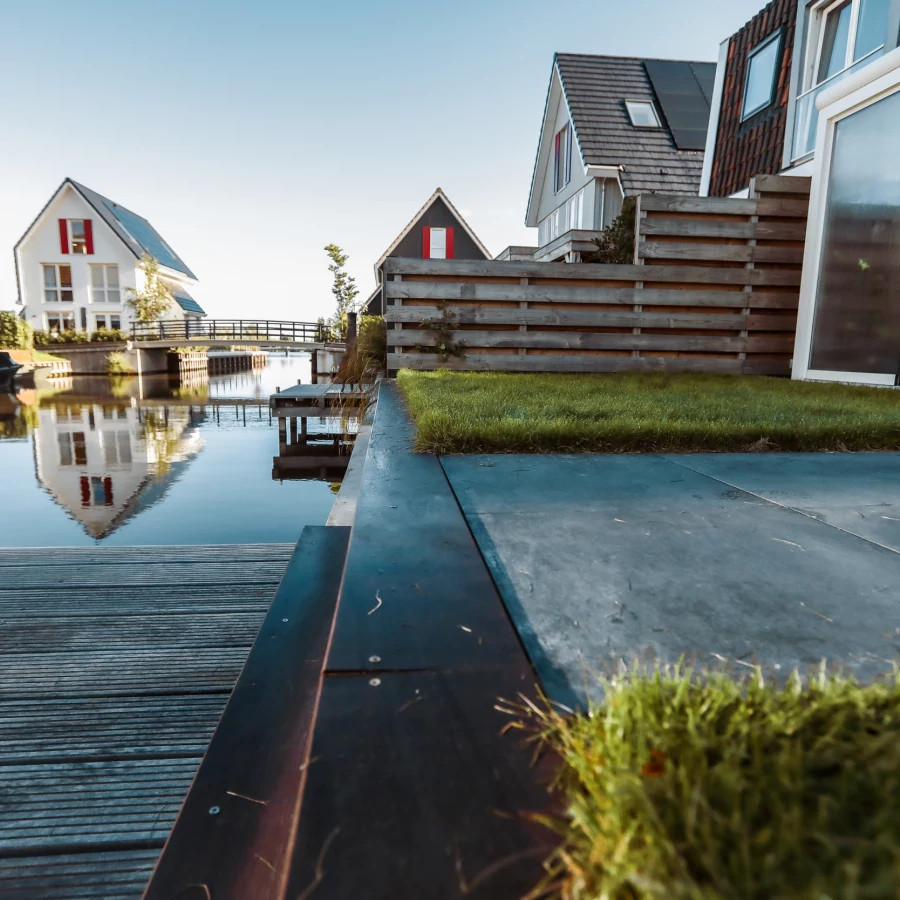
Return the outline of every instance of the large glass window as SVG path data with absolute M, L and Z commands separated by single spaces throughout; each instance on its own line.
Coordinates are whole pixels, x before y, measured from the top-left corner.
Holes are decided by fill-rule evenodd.
M 748 67 L 742 112 L 742 120 L 750 117 L 770 106 L 773 102 L 779 66 L 781 43 L 781 32 L 779 31 L 762 44 L 753 50 L 748 60 Z
M 896 375 L 900 370 L 900 175 L 897 170 L 897 149 L 900 144 L 900 93 L 895 93 L 836 123 L 825 213 L 822 252 L 814 321 L 810 368 L 824 371 Z
M 821 82 L 831 78 L 846 66 L 849 43 L 851 19 L 853 11 L 852 0 L 846 0 L 841 4 L 831 8 L 825 13 L 821 34 L 821 44 L 816 81 Z
M 61 302 L 73 302 L 74 297 L 72 280 L 71 265 L 43 265 L 43 277 L 45 294 L 44 301 L 50 303 Z
M 860 59 L 877 49 L 885 43 L 887 22 L 890 4 L 890 0 L 861 0 L 860 10 L 855 43 L 854 59 Z
M 118 265 L 91 265 L 91 303 L 120 303 L 120 296 L 118 269 Z
M 57 333 L 75 330 L 75 317 L 73 312 L 65 312 L 63 313 L 51 313 L 47 315 L 47 328 L 52 333 Z

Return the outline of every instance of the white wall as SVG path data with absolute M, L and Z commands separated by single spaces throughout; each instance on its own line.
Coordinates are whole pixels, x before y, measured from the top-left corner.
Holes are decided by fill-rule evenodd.
M 47 313 L 70 312 L 74 313 L 76 329 L 82 329 L 81 309 L 87 310 L 87 331 L 95 331 L 95 315 L 119 314 L 122 329 L 129 328 L 133 318 L 126 302 L 126 288 L 137 288 L 144 277 L 137 267 L 138 262 L 122 241 L 96 212 L 68 183 L 43 214 L 40 220 L 17 251 L 21 296 L 25 310 L 26 321 L 35 329 L 47 329 Z M 64 254 L 60 251 L 59 218 L 90 219 L 92 223 L 94 254 Z M 91 299 L 91 276 L 89 265 L 116 264 L 119 270 L 120 300 L 118 304 L 92 304 Z M 71 266 L 74 299 L 72 303 L 45 303 L 43 264 L 62 264 Z M 193 282 L 166 268 L 165 277 L 188 286 Z M 175 303 L 164 318 L 183 318 L 183 310 Z

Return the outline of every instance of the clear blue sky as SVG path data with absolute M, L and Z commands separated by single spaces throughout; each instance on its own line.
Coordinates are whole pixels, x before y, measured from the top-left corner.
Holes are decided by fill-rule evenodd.
M 461 0 L 435 5 L 412 0 L 346 0 L 342 3 L 301 0 L 94 0 L 86 5 L 62 0 L 5 0 L 3 7 L 0 110 L 0 309 L 14 307 L 13 245 L 64 177 L 71 176 L 149 219 L 199 276 L 198 297 L 211 315 L 308 319 L 332 312 L 324 244 L 334 241 L 346 249 L 363 295 L 374 287 L 372 264 L 437 186 L 443 187 L 493 254 L 510 244 L 534 242 L 524 215 L 553 52 L 558 51 L 715 60 L 719 44 L 764 5 L 764 0 L 568 0 Z

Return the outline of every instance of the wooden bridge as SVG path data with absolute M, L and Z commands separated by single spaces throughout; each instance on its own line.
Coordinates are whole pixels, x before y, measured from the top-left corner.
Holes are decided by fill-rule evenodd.
M 326 349 L 343 350 L 346 344 L 337 340 L 332 328 L 324 323 L 260 320 L 216 320 L 178 319 L 174 320 L 163 320 L 151 323 L 132 323 L 131 338 L 143 348 L 182 347 L 197 345 L 212 347 L 228 347 L 238 344 L 251 344 L 258 347 L 303 350 Z

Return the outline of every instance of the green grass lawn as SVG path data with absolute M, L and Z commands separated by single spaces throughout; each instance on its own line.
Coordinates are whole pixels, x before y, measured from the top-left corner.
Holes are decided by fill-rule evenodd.
M 64 358 L 42 350 L 34 349 L 32 352 L 32 357 L 35 362 L 65 362 Z
M 563 761 L 558 786 L 565 804 L 565 815 L 545 821 L 562 835 L 562 844 L 547 863 L 547 882 L 532 896 L 616 900 L 829 900 L 897 897 L 900 883 L 900 688 L 895 677 L 865 687 L 823 674 L 804 685 L 795 675 L 784 690 L 753 681 L 744 686 L 721 674 L 697 676 L 678 668 L 662 672 L 625 674 L 604 682 L 605 702 L 580 716 L 538 712 L 540 739 L 550 744 Z
M 417 427 L 416 449 L 436 453 L 517 452 L 799 451 L 900 450 L 900 392 L 885 389 L 803 382 L 756 376 L 731 376 L 692 374 L 651 374 L 579 375 L 418 372 L 402 370 L 397 377 Z

